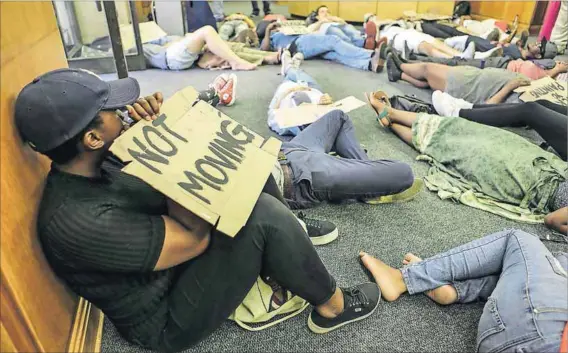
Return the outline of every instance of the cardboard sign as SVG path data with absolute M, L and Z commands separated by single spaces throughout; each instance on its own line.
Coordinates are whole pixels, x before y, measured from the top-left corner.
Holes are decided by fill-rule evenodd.
M 306 26 L 283 26 L 279 28 L 280 32 L 286 35 L 300 35 L 307 34 L 311 33 Z
M 144 22 L 139 24 L 140 34 L 142 43 L 145 43 L 156 40 L 165 36 L 168 34 L 153 21 L 148 22 Z M 134 25 L 130 24 L 120 26 L 120 30 L 121 38 L 124 50 L 135 48 L 136 44 L 134 34 L 133 26 Z
M 538 100 L 546 100 L 558 104 L 568 106 L 568 84 L 565 82 L 559 82 L 549 77 L 546 77 L 538 80 L 532 81 L 530 86 L 520 87 L 514 91 L 518 93 L 523 93 L 519 98 L 524 102 L 530 102 Z
M 247 221 L 275 162 L 282 142 L 274 138 L 265 139 L 220 112 L 201 100 L 194 104 L 198 94 L 191 86 L 175 94 L 162 105 L 159 118 L 152 122 L 141 121 L 125 132 L 115 141 L 110 150 L 124 162 L 131 162 L 122 170 L 126 173 L 136 176 L 212 225 L 216 225 L 218 230 L 231 237 L 235 236 Z
M 316 121 L 326 114 L 333 110 L 339 109 L 347 113 L 360 107 L 365 105 L 365 103 L 352 96 L 350 96 L 332 104 L 328 105 L 303 104 L 297 107 L 276 109 L 274 111 L 275 120 L 279 127 L 280 128 L 286 128 L 310 124 Z

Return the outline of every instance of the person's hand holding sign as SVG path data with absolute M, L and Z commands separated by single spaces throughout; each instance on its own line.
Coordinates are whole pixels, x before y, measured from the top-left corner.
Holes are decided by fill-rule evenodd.
M 130 118 L 134 121 L 131 125 L 141 120 L 146 120 L 148 121 L 155 120 L 159 114 L 161 106 L 163 102 L 163 96 L 161 92 L 157 92 L 152 95 L 142 98 L 142 97 L 137 100 L 137 102 L 132 105 L 127 105 L 126 108 L 128 111 Z

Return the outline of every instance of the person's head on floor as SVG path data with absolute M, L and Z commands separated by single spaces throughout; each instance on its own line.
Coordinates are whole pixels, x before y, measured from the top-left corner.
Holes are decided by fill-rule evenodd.
M 558 53 L 558 49 L 555 43 L 548 41 L 544 36 L 540 42 L 532 43 L 527 44 L 527 49 L 523 50 L 524 58 L 529 59 L 533 58 L 536 59 L 552 59 L 556 57 Z
M 310 25 L 323 19 L 328 17 L 330 14 L 329 12 L 329 8 L 325 5 L 321 5 L 315 9 L 307 16 L 306 21 L 306 25 Z
M 262 40 L 265 36 L 266 30 L 270 24 L 277 22 L 277 20 L 261 20 L 257 25 L 256 33 L 257 33 L 259 40 Z M 272 30 L 273 31 L 271 32 L 279 30 L 276 28 Z
M 15 102 L 15 123 L 23 139 L 35 150 L 49 157 L 58 165 L 70 165 L 81 162 L 97 162 L 105 156 L 113 142 L 124 131 L 124 124 L 117 111 L 135 102 L 139 98 L 140 88 L 138 83 L 134 78 L 129 78 L 106 82 L 90 71 L 78 69 L 59 69 L 47 73 L 35 79 L 21 90 Z

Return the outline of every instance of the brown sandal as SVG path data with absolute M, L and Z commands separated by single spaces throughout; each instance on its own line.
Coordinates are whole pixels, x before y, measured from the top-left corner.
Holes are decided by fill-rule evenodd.
M 377 91 L 370 93 L 365 93 L 365 96 L 368 102 L 371 107 L 377 114 L 377 118 L 376 118 L 380 125 L 386 128 L 390 128 L 392 125 L 392 121 L 389 116 L 389 112 L 388 110 L 391 106 L 390 101 L 388 96 L 385 92 L 381 91 Z M 371 101 L 371 97 L 380 101 L 386 105 L 382 111 L 380 112 L 372 105 Z M 383 118 L 387 120 L 386 125 L 383 121 Z

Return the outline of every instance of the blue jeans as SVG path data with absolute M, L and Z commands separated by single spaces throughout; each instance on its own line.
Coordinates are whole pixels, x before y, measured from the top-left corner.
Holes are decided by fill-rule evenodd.
M 363 47 L 364 45 L 365 39 L 363 35 L 356 28 L 349 24 L 342 25 L 336 25 L 330 26 L 326 32 L 327 35 L 333 35 L 337 36 L 343 40 L 354 45 L 358 47 Z
M 304 57 L 307 59 L 322 55 L 323 59 L 334 61 L 347 66 L 363 70 L 369 70 L 369 65 L 373 51 L 357 47 L 340 39 L 339 37 L 332 35 L 309 34 L 300 36 L 296 39 L 296 44 L 299 52 L 303 53 Z
M 474 241 L 428 259 L 408 266 L 401 269 L 409 294 L 421 293 L 450 283 L 456 290 L 459 303 L 471 302 L 479 299 L 487 301 L 478 326 L 477 350 L 481 352 L 559 352 L 561 335 L 568 318 L 568 281 L 566 271 L 568 264 L 568 254 L 563 253 L 555 258 L 537 237 L 519 230 L 505 230 Z
M 321 88 L 315 80 L 308 74 L 305 71 L 291 67 L 286 73 L 283 83 L 277 89 L 269 105 L 268 118 L 268 126 L 279 135 L 298 135 L 304 126 L 291 127 L 287 128 L 280 128 L 276 122 L 273 111 L 276 107 L 277 102 L 285 95 L 289 87 L 288 83 L 292 82 L 301 84 L 319 91 L 323 92 Z
M 354 126 L 348 115 L 339 110 L 334 110 L 310 125 L 289 142 L 284 142 L 281 149 L 286 156 L 288 164 L 293 174 L 293 188 L 292 195 L 285 195 L 289 204 L 292 208 L 304 208 L 311 207 L 323 201 L 340 201 L 350 199 L 366 199 L 400 192 L 408 188 L 412 185 L 414 178 L 411 168 L 405 163 L 389 160 L 370 160 L 366 153 L 362 149 L 355 135 Z M 329 155 L 329 151 L 335 151 L 339 157 Z

